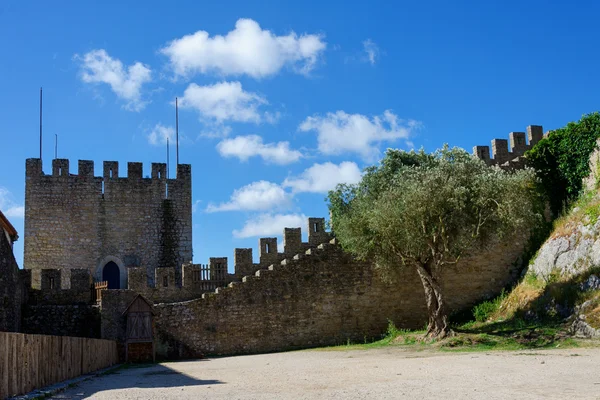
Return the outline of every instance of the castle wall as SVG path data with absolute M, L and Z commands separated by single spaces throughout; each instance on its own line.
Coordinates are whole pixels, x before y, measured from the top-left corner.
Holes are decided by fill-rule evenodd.
M 41 304 L 39 305 L 26 305 L 23 307 L 22 326 L 21 333 L 63 336 L 100 338 L 100 315 L 98 306 L 86 304 L 58 305 L 52 304 Z
M 86 269 L 53 269 L 21 270 L 22 279 L 28 289 L 28 304 L 40 304 L 66 305 L 75 304 L 89 304 L 92 300 L 92 278 L 90 270 Z
M 169 267 L 163 267 L 155 269 L 155 274 L 154 285 L 148 285 L 146 277 L 146 272 L 144 268 L 128 268 L 128 289 L 133 290 L 143 296 L 151 302 L 173 302 L 184 301 L 200 297 L 204 293 L 215 290 L 216 287 L 225 286 L 230 282 L 236 279 L 235 275 L 227 273 L 228 263 L 227 257 L 211 257 L 209 263 L 205 265 L 188 263 L 183 265 L 181 269 L 181 285 L 178 284 L 175 268 Z
M 0 226 L 0 331 L 6 331 L 19 332 L 21 323 L 21 308 L 24 301 L 24 287 L 20 278 L 19 269 L 14 256 L 11 244 Z
M 261 266 L 257 272 L 196 299 L 182 302 L 154 304 L 158 357 L 171 359 L 197 357 L 204 355 L 240 354 L 276 351 L 340 344 L 348 340 L 361 342 L 381 338 L 390 319 L 400 328 L 424 328 L 427 318 L 422 283 L 413 269 L 401 270 L 393 283 L 386 282 L 372 264 L 355 260 L 335 244 L 326 243 L 316 246 L 296 241 L 296 247 L 300 252 L 269 266 Z M 450 309 L 456 311 L 469 307 L 484 298 L 490 298 L 516 279 L 519 271 L 517 262 L 525 242 L 512 237 L 503 244 L 498 244 L 473 257 L 467 258 L 444 272 L 443 285 Z M 123 340 L 125 327 L 122 313 L 136 294 L 134 290 L 120 291 L 108 290 L 102 294 L 102 338 Z M 297 236 L 300 232 L 296 230 L 285 230 Z
M 278 241 L 276 237 L 268 238 L 260 238 L 258 243 L 259 253 L 259 263 L 253 263 L 253 248 L 236 248 L 234 251 L 234 271 L 235 279 L 240 280 L 243 276 L 252 275 L 257 271 L 265 268 L 274 263 L 278 263 L 287 258 L 291 258 L 298 253 L 303 253 L 307 250 L 327 241 L 331 239 L 331 234 L 325 231 L 325 219 L 321 218 L 309 217 L 307 221 L 308 242 L 302 242 L 302 235 L 300 227 L 294 228 L 284 228 L 283 237 L 283 253 L 278 253 Z
M 178 358 L 195 357 L 206 354 L 220 355 L 265 352 L 341 344 L 348 341 L 361 342 L 380 338 L 385 332 L 389 319 L 400 328 L 423 328 L 428 322 L 422 283 L 413 269 L 402 270 L 394 283 L 386 283 L 370 263 L 357 262 L 335 245 L 326 245 L 323 249 L 311 250 L 306 254 L 260 270 L 256 274 L 201 298 L 185 302 L 155 305 L 158 338 L 157 355 L 164 358 Z M 521 252 L 523 246 L 512 244 L 493 247 L 488 251 L 446 270 L 443 277 L 444 287 L 450 309 L 456 311 L 469 307 L 481 299 L 493 297 L 505 286 L 516 279 L 517 270 L 515 263 Z
M 53 159 L 53 175 L 44 175 L 40 159 L 28 159 L 26 167 L 25 222 L 25 250 L 24 267 L 28 269 L 57 268 L 85 268 L 92 271 L 96 280 L 102 280 L 102 269 L 106 262 L 115 261 L 121 269 L 121 287 L 126 287 L 127 272 L 122 269 L 143 266 L 147 270 L 148 283 L 153 283 L 155 267 L 170 266 L 175 268 L 192 259 L 191 194 L 191 166 L 178 164 L 176 179 L 166 179 L 166 164 L 152 164 L 152 178 L 143 178 L 142 163 L 128 163 L 128 177 L 118 177 L 118 162 L 104 162 L 103 177 L 95 177 L 93 161 L 80 161 L 77 176 L 69 172 L 69 160 Z
M 330 233 L 325 231 L 325 218 L 308 218 L 307 222 L 308 232 L 308 242 L 302 242 L 301 228 L 285 228 L 283 237 L 284 241 L 284 251 L 279 254 L 278 249 L 277 238 L 259 238 L 259 263 L 253 263 L 253 249 L 234 249 L 234 274 L 228 274 L 228 257 L 210 257 L 208 265 L 185 263 L 180 267 L 181 279 L 177 276 L 179 271 L 176 267 L 159 267 L 154 270 L 151 284 L 148 280 L 149 273 L 145 267 L 132 267 L 126 268 L 127 278 L 127 289 L 132 290 L 142 295 L 149 301 L 154 303 L 186 301 L 200 297 L 203 293 L 212 292 L 218 287 L 223 287 L 233 281 L 240 281 L 243 276 L 253 275 L 256 271 L 295 255 L 330 239 Z M 45 286 L 43 291 L 32 291 L 34 299 L 43 298 L 43 302 L 50 302 L 54 304 L 69 304 L 68 298 L 74 299 L 75 288 L 86 288 L 86 293 L 90 293 L 86 285 L 82 285 L 80 281 L 74 282 L 68 287 L 69 278 L 64 278 L 69 271 L 72 275 L 74 270 L 33 270 L 31 279 L 38 282 L 35 287 Z M 63 280 L 63 290 L 50 290 L 50 286 L 47 281 L 52 278 L 56 280 Z
M 491 155 L 489 146 L 473 146 L 473 154 L 477 157 L 485 161 L 487 165 L 497 165 L 505 168 L 520 169 L 525 167 L 524 161 L 521 157 L 544 137 L 542 126 L 534 125 L 527 126 L 527 133 L 523 132 L 510 132 L 508 140 L 504 139 L 493 139 L 491 142 Z

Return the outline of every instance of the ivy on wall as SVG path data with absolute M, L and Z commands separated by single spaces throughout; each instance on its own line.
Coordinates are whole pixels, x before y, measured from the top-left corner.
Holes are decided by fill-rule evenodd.
M 178 237 L 176 226 L 176 219 L 171 200 L 165 199 L 162 205 L 162 225 L 161 240 L 160 263 L 159 265 L 165 267 L 175 267 L 177 263 Z
M 596 147 L 596 142 L 600 135 L 600 112 L 583 115 L 579 121 L 569 123 L 564 127 L 550 132 L 548 136 L 539 142 L 525 154 L 529 166 L 536 169 L 537 175 L 540 179 L 541 190 L 546 197 L 554 214 L 556 216 L 578 197 L 582 189 L 582 180 L 589 175 L 589 157 Z

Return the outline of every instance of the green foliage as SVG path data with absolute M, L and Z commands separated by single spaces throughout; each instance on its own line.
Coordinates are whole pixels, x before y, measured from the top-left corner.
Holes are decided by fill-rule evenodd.
M 491 300 L 484 301 L 472 308 L 473 316 L 477 322 L 484 322 L 488 320 L 501 306 L 507 296 L 507 292 L 503 289 L 499 296 Z
M 388 320 L 388 327 L 386 331 L 386 336 L 389 337 L 394 338 L 398 336 L 401 332 L 402 331 L 397 328 L 392 320 Z
M 366 169 L 363 179 L 357 185 L 341 185 L 329 193 L 329 205 L 332 215 L 334 231 L 342 246 L 359 258 L 372 260 L 386 271 L 393 271 L 398 267 L 430 262 L 440 266 L 454 262 L 460 257 L 478 249 L 495 239 L 532 228 L 540 218 L 533 172 L 529 170 L 508 173 L 497 168 L 491 168 L 461 149 L 445 147 L 432 154 L 389 150 L 380 165 Z
M 578 225 L 591 226 L 595 225 L 600 217 L 600 193 L 597 191 L 589 191 L 582 194 L 573 202 L 569 212 L 561 216 L 553 221 L 552 237 L 565 236 L 570 236 L 574 231 Z
M 409 345 L 417 343 L 418 332 L 402 329 L 397 328 L 392 320 L 388 320 L 388 325 L 385 336 L 379 341 L 372 344 L 374 346 L 386 345 L 391 343 Z
M 550 203 L 553 213 L 557 215 L 571 202 L 578 196 L 582 188 L 582 180 L 589 175 L 589 158 L 596 146 L 596 141 L 600 136 L 600 113 L 596 112 L 584 116 L 577 122 L 571 122 L 564 127 L 551 132 L 548 137 L 541 140 L 525 155 L 529 165 L 536 169 L 537 174 L 541 182 L 541 188 Z
M 545 284 L 538 276 L 535 272 L 531 271 L 529 271 L 524 277 L 522 281 L 522 283 L 531 287 L 536 288 L 542 288 Z
M 588 207 L 585 211 L 585 215 L 589 218 L 589 224 L 591 225 L 595 225 L 600 215 L 600 204 L 593 204 Z

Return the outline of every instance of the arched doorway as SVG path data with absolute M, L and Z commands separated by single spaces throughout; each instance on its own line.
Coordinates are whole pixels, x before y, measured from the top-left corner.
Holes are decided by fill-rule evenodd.
M 102 272 L 102 280 L 108 282 L 108 289 L 120 289 L 120 270 L 118 266 L 114 261 L 110 261 L 103 267 Z

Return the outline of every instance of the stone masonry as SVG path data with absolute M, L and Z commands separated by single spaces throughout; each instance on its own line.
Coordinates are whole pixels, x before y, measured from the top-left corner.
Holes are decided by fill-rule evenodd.
M 18 332 L 21 327 L 21 312 L 22 304 L 25 299 L 26 292 L 19 273 L 19 269 L 15 260 L 10 240 L 0 225 L 0 331 L 9 331 Z M 4 217 L 0 211 L 0 218 Z
M 356 261 L 339 247 L 326 231 L 318 234 L 323 244 L 298 243 L 296 255 L 274 252 L 272 265 L 254 264 L 252 268 L 242 264 L 242 268 L 257 269 L 251 274 L 192 301 L 159 303 L 154 305 L 157 346 L 157 357 L 165 359 L 190 358 L 208 355 L 243 354 L 286 350 L 344 343 L 348 340 L 359 342 L 380 338 L 390 319 L 400 328 L 424 328 L 427 316 L 422 285 L 416 273 L 410 269 L 403 271 L 394 283 L 385 282 L 371 263 Z M 493 297 L 504 287 L 515 280 L 520 268 L 518 260 L 525 243 L 523 239 L 515 236 L 475 256 L 464 259 L 457 265 L 446 270 L 443 282 L 450 309 L 456 311 L 471 306 L 481 299 Z M 122 340 L 125 332 L 125 321 L 122 313 L 137 293 L 131 290 L 109 290 L 102 293 L 102 338 Z M 301 231 L 285 229 L 297 235 Z
M 41 159 L 27 159 L 26 166 L 24 268 L 33 270 L 85 268 L 91 271 L 96 281 L 102 280 L 102 269 L 110 260 L 118 265 L 120 272 L 120 288 L 127 288 L 127 267 L 141 267 L 146 270 L 148 283 L 152 285 L 157 267 L 172 267 L 176 269 L 176 277 L 180 280 L 180 266 L 192 260 L 191 189 L 191 166 L 183 164 L 177 165 L 177 178 L 167 180 L 165 164 L 152 163 L 151 178 L 143 178 L 142 163 L 128 163 L 128 177 L 119 177 L 118 162 L 105 160 L 102 177 L 94 177 L 94 162 L 80 160 L 77 175 L 70 173 L 68 159 L 53 159 L 51 176 L 43 173 Z M 34 278 L 32 285 L 39 288 L 41 283 Z

